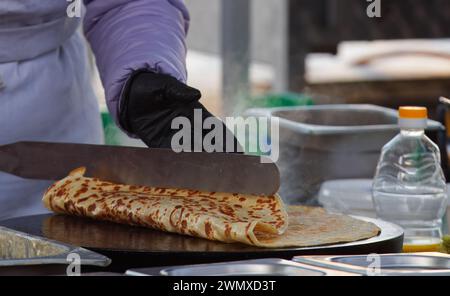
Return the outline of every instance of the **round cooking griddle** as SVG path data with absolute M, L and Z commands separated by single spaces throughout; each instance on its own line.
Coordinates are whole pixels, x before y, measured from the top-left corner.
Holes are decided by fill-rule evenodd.
M 239 244 L 228 244 L 150 229 L 64 215 L 46 214 L 44 215 L 26 216 L 3 221 L 0 225 L 19 231 L 86 248 L 102 254 L 112 259 L 111 270 L 122 271 L 132 267 L 144 267 L 189 264 L 273 257 L 287 259 L 300 255 L 335 255 L 381 253 L 401 253 L 403 241 L 403 230 L 397 225 L 377 219 L 358 217 L 357 218 L 376 224 L 382 231 L 377 237 L 354 242 L 313 247 L 272 249 L 260 248 Z

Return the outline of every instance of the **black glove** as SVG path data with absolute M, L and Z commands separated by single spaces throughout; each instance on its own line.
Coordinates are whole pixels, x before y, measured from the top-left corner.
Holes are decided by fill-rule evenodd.
M 121 102 L 120 123 L 124 129 L 136 135 L 148 146 L 154 148 L 171 148 L 172 136 L 180 131 L 171 128 L 172 120 L 177 117 L 182 116 L 188 119 L 191 124 L 191 151 L 194 151 L 194 147 L 203 147 L 194 136 L 194 109 L 200 109 L 202 114 L 202 123 L 206 118 L 210 117 L 214 118 L 214 122 L 220 125 L 223 130 L 223 138 L 217 140 L 221 142 L 216 144 L 222 147 L 222 151 L 226 153 L 226 136 L 233 141 L 233 151 L 242 151 L 237 149 L 241 149 L 237 141 L 221 120 L 213 116 L 199 101 L 201 94 L 199 90 L 188 86 L 180 82 L 176 79 L 168 75 L 149 72 L 136 72 L 131 78 L 125 88 L 124 95 Z M 201 141 L 212 129 L 202 129 L 201 134 Z

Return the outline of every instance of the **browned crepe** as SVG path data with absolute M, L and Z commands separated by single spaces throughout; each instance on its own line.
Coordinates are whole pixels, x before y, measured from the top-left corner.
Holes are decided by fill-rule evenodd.
M 45 194 L 43 200 L 46 207 L 55 212 L 133 225 L 141 226 L 225 242 L 239 242 L 250 245 L 270 248 L 293 247 L 306 247 L 355 241 L 376 236 L 380 230 L 373 224 L 343 215 L 328 214 L 324 209 L 299 206 L 288 207 L 289 219 L 279 196 L 270 197 L 222 193 L 212 193 L 184 190 L 153 188 L 139 186 L 121 185 L 101 181 L 97 179 L 83 177 L 84 169 L 79 169 L 74 171 L 67 177 L 51 186 Z
M 48 189 L 43 198 L 43 202 L 47 208 L 57 213 L 62 213 L 133 225 L 137 225 L 225 242 L 239 242 L 251 245 L 260 245 L 254 233 L 271 233 L 277 235 L 283 233 L 287 227 L 287 214 L 279 196 L 262 196 L 224 193 L 204 192 L 175 189 L 152 188 L 141 186 L 121 185 L 83 176 L 85 169 L 81 168 L 71 172 L 69 176 L 55 183 Z

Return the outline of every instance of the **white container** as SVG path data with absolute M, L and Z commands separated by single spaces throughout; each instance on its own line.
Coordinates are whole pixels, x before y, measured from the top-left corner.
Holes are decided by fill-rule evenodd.
M 330 212 L 351 215 L 363 216 L 372 218 L 376 218 L 376 213 L 372 199 L 372 179 L 343 179 L 339 180 L 333 180 L 325 181 L 321 186 L 318 195 L 318 203 Z M 442 234 L 450 234 L 450 184 L 447 184 L 448 203 L 447 210 L 442 229 Z
M 369 217 L 374 218 L 377 216 L 372 201 L 372 187 L 373 179 L 342 179 L 340 180 L 333 180 L 325 181 L 321 186 L 318 195 L 318 203 L 330 212 Z

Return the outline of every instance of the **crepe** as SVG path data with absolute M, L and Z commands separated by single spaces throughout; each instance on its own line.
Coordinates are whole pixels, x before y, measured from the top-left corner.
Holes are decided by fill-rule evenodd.
M 229 244 L 193 237 L 184 236 L 141 227 L 137 227 L 88 219 L 81 219 L 77 217 L 66 215 L 50 215 L 43 220 L 41 229 L 44 236 L 51 239 L 87 248 L 152 252 L 172 252 L 176 253 L 193 252 L 197 253 L 212 252 L 243 252 L 247 253 L 254 252 L 268 252 L 261 247 L 281 248 L 289 246 L 294 247 L 313 247 L 365 239 L 376 235 L 378 230 L 372 223 L 368 223 L 342 215 L 332 215 L 320 208 L 288 206 L 289 226 L 283 235 L 263 238 L 256 234 L 262 245 L 259 247 L 234 243 Z
M 263 196 L 226 193 L 204 192 L 190 190 L 155 188 L 150 187 L 114 184 L 97 179 L 84 177 L 85 168 L 80 168 L 73 171 L 65 178 L 53 184 L 45 193 L 43 199 L 44 205 L 49 209 L 57 213 L 62 213 L 132 225 L 137 225 L 172 232 L 226 242 L 239 242 L 251 245 L 260 245 L 255 233 L 261 233 L 278 235 L 283 233 L 287 227 L 287 214 L 281 199 L 278 195 L 270 196 Z
M 71 172 L 69 176 L 53 184 L 44 195 L 43 201 L 46 207 L 54 212 L 115 222 L 124 224 L 141 226 L 228 243 L 237 242 L 259 247 L 272 248 L 295 247 L 308 247 L 356 241 L 373 237 L 379 234 L 380 230 L 376 225 L 344 215 L 330 214 L 321 208 L 298 206 L 289 206 L 286 210 L 279 196 L 261 196 L 225 193 L 211 193 L 185 190 L 154 188 L 140 186 L 122 185 L 105 182 L 97 179 L 84 177 L 84 167 Z M 220 248 L 220 246 L 206 244 L 205 250 Z M 179 238 L 166 236 L 168 240 L 179 243 Z M 187 241 L 197 249 L 201 242 Z M 139 240 L 142 233 L 134 239 L 140 246 L 143 242 Z M 167 243 L 162 235 L 159 239 L 167 247 Z M 115 235 L 114 240 L 118 239 Z
M 322 208 L 317 207 L 297 206 L 288 206 L 289 225 L 286 231 L 281 235 L 275 235 L 268 233 L 256 233 L 260 246 L 271 248 L 296 247 L 310 247 L 350 242 L 366 239 L 377 236 L 381 231 L 375 224 L 350 217 L 350 216 L 339 214 L 331 214 Z

